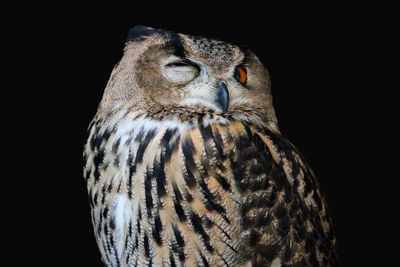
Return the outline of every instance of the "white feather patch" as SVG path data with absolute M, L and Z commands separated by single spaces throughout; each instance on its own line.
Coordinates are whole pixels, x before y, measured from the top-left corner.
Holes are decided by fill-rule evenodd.
M 130 135 L 136 131 L 140 131 L 142 128 L 145 133 L 151 130 L 158 130 L 162 128 L 166 128 L 182 130 L 188 124 L 175 120 L 166 120 L 162 121 L 154 120 L 146 118 L 137 118 L 139 119 L 124 121 L 119 123 L 117 129 L 116 133 L 115 138 L 118 138 L 126 134 Z
M 132 204 L 128 197 L 126 195 L 122 194 L 117 194 L 114 201 L 113 210 L 113 215 L 117 240 L 116 241 L 116 245 L 118 253 L 121 255 L 123 247 L 124 241 L 123 243 L 123 238 L 126 234 L 125 230 L 128 223 L 132 216 Z

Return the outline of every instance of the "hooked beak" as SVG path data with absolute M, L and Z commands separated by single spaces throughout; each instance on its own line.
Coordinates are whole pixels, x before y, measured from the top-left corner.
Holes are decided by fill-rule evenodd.
M 227 87 L 225 83 L 226 82 L 221 82 L 218 89 L 216 101 L 216 104 L 221 108 L 222 112 L 222 113 L 226 113 L 229 105 L 229 95 Z

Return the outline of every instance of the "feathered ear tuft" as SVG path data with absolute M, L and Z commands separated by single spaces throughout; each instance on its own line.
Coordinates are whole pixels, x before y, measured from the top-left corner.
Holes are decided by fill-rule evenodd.
M 138 42 L 145 40 L 145 37 L 151 36 L 155 34 L 159 34 L 161 35 L 166 33 L 167 31 L 144 26 L 135 26 L 129 30 L 128 36 L 126 41 L 129 42 L 140 41 Z

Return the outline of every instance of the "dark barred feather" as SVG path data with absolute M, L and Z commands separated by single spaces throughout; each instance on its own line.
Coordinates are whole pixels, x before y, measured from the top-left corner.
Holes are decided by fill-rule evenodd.
M 266 266 L 279 263 L 283 266 L 336 266 L 337 259 L 334 234 L 327 207 L 312 171 L 294 146 L 279 133 L 264 125 L 251 125 L 228 116 L 224 118 L 209 112 L 200 113 L 187 121 L 163 119 L 124 115 L 123 119 L 112 127 L 100 121 L 95 121 L 90 128 L 89 136 L 84 155 L 84 175 L 87 182 L 96 237 L 105 263 L 110 266 L 247 266 Z

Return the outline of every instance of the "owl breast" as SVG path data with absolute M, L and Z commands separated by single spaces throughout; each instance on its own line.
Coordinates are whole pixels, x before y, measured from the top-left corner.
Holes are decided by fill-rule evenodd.
M 317 193 L 305 192 L 305 185 L 299 183 L 312 183 L 303 178 L 309 173 L 295 153 L 285 161 L 278 145 L 281 141 L 274 132 L 265 136 L 265 129 L 251 127 L 240 121 L 209 115 L 201 116 L 185 122 L 175 118 L 159 120 L 133 114 L 110 122 L 94 121 L 89 129 L 89 137 L 84 154 L 85 165 L 84 172 L 87 183 L 96 239 L 104 261 L 109 266 L 243 266 L 247 264 L 268 264 L 284 262 L 299 262 L 307 252 L 302 242 L 310 235 L 315 235 L 323 240 L 329 231 L 329 222 L 322 222 L 319 214 L 325 212 L 323 204 Z M 318 249 L 315 253 L 315 261 L 323 261 L 323 255 Z M 325 229 L 314 229 L 314 225 L 325 225 Z M 304 195 L 309 203 L 302 201 Z M 292 162 L 298 165 L 294 170 Z

